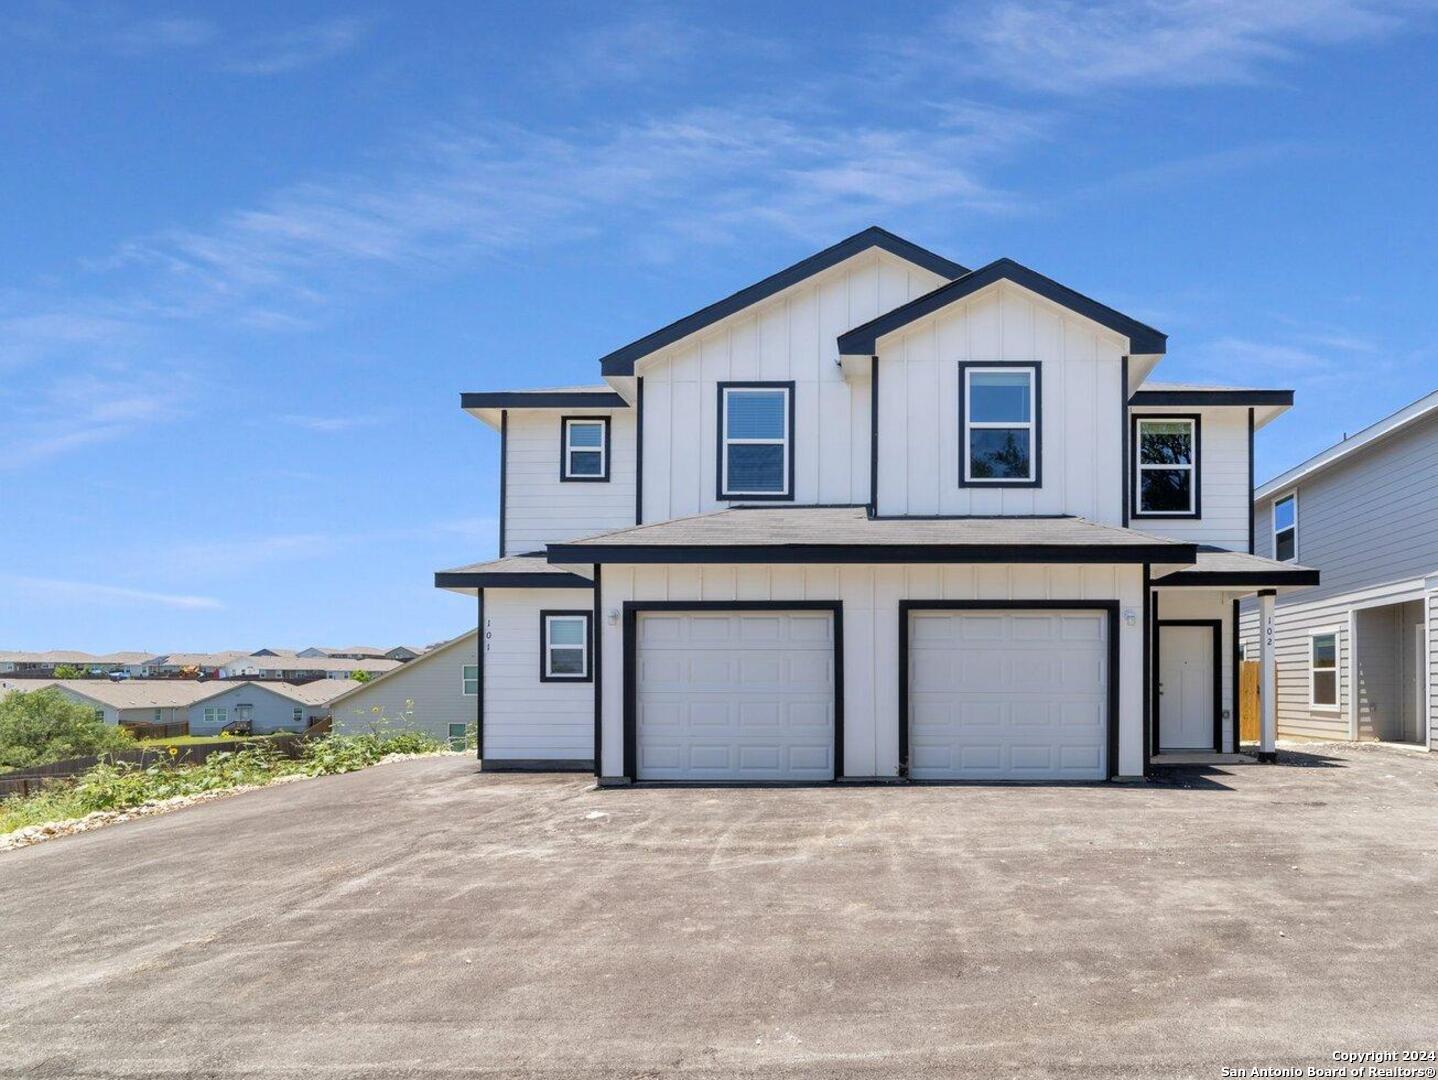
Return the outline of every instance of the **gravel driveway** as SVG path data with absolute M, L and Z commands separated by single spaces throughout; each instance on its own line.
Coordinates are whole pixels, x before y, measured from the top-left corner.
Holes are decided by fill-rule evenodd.
M 1438 755 L 1324 746 L 1286 754 L 1280 767 L 1238 766 L 1139 786 L 593 790 L 588 777 L 482 775 L 462 757 L 409 762 L 272 789 L 0 855 L 0 1077 L 194 1077 L 941 1076 L 1216 1076 L 1229 1067 L 1331 1065 L 1332 1051 L 1438 1047 Z

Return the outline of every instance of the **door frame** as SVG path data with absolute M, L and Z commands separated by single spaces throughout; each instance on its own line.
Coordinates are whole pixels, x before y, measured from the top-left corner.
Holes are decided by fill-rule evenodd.
M 1153 649 L 1150 660 L 1152 677 L 1150 681 L 1152 738 L 1155 755 L 1165 752 L 1161 737 L 1160 697 L 1159 689 L 1160 661 L 1162 653 L 1162 631 L 1165 626 L 1180 627 L 1207 627 L 1211 633 L 1212 681 L 1212 751 L 1222 753 L 1223 722 L 1222 717 L 1222 619 L 1157 619 L 1154 625 Z M 1178 750 L 1193 748 L 1174 748 Z
M 911 613 L 918 611 L 977 612 L 986 611 L 1014 612 L 1025 611 L 1088 611 L 1106 614 L 1107 692 L 1106 773 L 1110 780 L 1118 775 L 1121 662 L 1119 644 L 1119 624 L 1120 604 L 1119 600 L 900 600 L 898 614 L 898 702 L 899 776 L 908 779 L 911 717 L 909 707 L 909 630 Z
M 792 601 L 625 601 L 622 608 L 623 664 L 623 740 L 624 774 L 632 783 L 639 783 L 637 768 L 637 622 L 638 615 L 657 612 L 740 613 L 803 611 L 825 611 L 832 615 L 834 672 L 833 750 L 834 758 L 834 783 L 844 778 L 844 682 L 843 601 L 796 600 Z M 694 785 L 695 781 L 645 780 L 646 784 Z M 785 784 L 811 784 L 815 781 L 776 781 Z M 719 782 L 699 781 L 700 787 Z

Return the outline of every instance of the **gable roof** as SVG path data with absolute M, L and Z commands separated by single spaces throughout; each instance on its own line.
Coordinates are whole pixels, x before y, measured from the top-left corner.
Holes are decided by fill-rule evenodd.
M 877 226 L 872 226 L 811 256 L 612 352 L 601 358 L 601 369 L 604 376 L 631 376 L 637 360 L 864 251 L 878 248 L 946 278 L 956 278 L 968 272 L 966 268 Z
M 343 692 L 328 700 L 331 706 L 354 695 L 378 685 L 401 671 L 413 671 L 454 647 L 477 637 L 478 629 L 472 628 L 444 642 L 439 643 L 429 648 L 419 656 L 398 668 L 378 676 L 366 682 L 347 685 Z
M 53 687 L 103 705 L 118 709 L 186 707 L 234 688 L 238 684 L 224 681 L 203 681 L 174 679 L 109 681 L 101 679 L 74 680 L 67 679 L 40 682 L 34 689 Z
M 1255 502 L 1288 488 L 1372 444 L 1426 418 L 1438 411 L 1438 391 L 1434 391 L 1351 436 L 1344 439 L 1259 486 L 1254 493 Z
M 1090 298 L 1010 259 L 1001 258 L 842 334 L 838 339 L 840 356 L 869 356 L 875 354 L 878 339 L 1001 280 L 1008 280 L 1101 325 L 1129 339 L 1131 354 L 1150 355 L 1166 353 L 1167 335 Z

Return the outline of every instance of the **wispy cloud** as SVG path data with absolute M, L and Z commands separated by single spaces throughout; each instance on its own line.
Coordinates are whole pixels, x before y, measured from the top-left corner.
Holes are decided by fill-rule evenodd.
M 224 607 L 218 599 L 206 596 L 157 592 L 98 583 L 20 576 L 8 578 L 18 591 L 35 601 L 68 604 L 103 604 L 119 606 L 157 606 L 182 610 L 218 610 Z
M 919 51 L 960 70 L 1027 90 L 1078 95 L 1117 86 L 1189 86 L 1250 83 L 1261 80 L 1314 48 L 1383 38 L 1433 11 L 1431 0 L 1110 0 L 1083 4 L 1062 0 L 996 0 L 990 4 L 957 6 L 941 26 L 946 39 L 927 42 Z
M 240 74 L 262 76 L 286 73 L 334 59 L 358 46 L 370 32 L 369 21 L 353 18 L 338 18 L 293 29 L 277 36 L 241 43 L 236 50 L 236 54 L 222 64 L 224 70 Z
M 277 417 L 280 422 L 306 430 L 324 434 L 333 434 L 356 429 L 375 426 L 381 422 L 380 418 L 372 416 L 339 415 L 333 416 L 318 416 L 298 414 L 283 414 Z
M 210 20 L 181 17 L 167 17 L 140 20 L 115 27 L 111 41 L 114 47 L 122 53 L 141 56 L 169 50 L 198 48 L 214 41 L 219 35 L 218 27 Z

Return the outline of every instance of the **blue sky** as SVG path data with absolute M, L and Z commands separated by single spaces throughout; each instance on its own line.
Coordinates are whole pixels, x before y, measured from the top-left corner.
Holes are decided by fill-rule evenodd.
M 159 650 L 437 640 L 470 623 L 467 601 L 432 589 L 432 571 L 495 552 L 497 437 L 457 408 L 459 391 L 597 381 L 597 356 L 869 224 L 880 224 L 970 266 L 1007 254 L 1168 332 L 1162 376 L 1295 388 L 1298 407 L 1259 436 L 1260 480 L 1436 387 L 1435 237 L 1434 4 L 1339 0 L 927 4 L 520 5 L 79 3 L 11 1 L 0 12 L 0 492 L 0 647 Z

